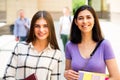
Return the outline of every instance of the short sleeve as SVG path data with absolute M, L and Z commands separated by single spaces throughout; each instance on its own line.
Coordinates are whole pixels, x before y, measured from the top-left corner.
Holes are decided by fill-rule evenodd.
M 104 40 L 104 59 L 106 60 L 110 59 L 115 58 L 114 52 L 112 47 L 109 41 L 108 40 Z
M 69 60 L 73 59 L 71 57 L 70 49 L 71 51 L 70 42 L 71 41 L 67 42 L 65 49 L 65 55 L 66 59 L 71 59 Z

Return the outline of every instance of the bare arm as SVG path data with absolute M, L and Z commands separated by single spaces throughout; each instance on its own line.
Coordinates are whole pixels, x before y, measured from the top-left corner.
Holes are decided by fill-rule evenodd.
M 78 72 L 75 71 L 71 69 L 71 60 L 67 59 L 66 60 L 66 64 L 65 68 L 64 77 L 68 80 L 78 80 L 79 77 Z
M 110 77 L 109 80 L 120 80 L 120 73 L 115 59 L 109 59 L 111 60 L 106 60 L 106 63 Z

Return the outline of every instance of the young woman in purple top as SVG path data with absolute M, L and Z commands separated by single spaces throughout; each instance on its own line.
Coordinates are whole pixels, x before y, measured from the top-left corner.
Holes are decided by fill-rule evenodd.
M 78 80 L 79 76 L 78 71 L 81 70 L 92 72 L 105 73 L 106 69 L 106 65 L 108 70 L 110 77 L 109 75 L 109 80 L 120 80 L 119 75 L 120 74 L 116 62 L 113 50 L 109 41 L 103 38 L 99 23 L 97 16 L 93 8 L 87 5 L 82 5 L 84 6 L 79 7 L 76 12 L 74 16 L 71 28 L 70 39 L 70 40 L 66 45 L 65 53 L 66 57 L 66 65 L 65 69 L 64 76 L 67 80 Z M 95 49 L 97 45 L 101 40 L 103 40 L 99 46 L 93 54 L 93 52 Z M 91 55 L 92 54 L 94 55 Z

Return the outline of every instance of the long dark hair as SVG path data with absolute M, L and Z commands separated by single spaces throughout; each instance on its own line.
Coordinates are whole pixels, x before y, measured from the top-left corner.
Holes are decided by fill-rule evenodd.
M 36 38 L 34 30 L 34 26 L 36 21 L 41 18 L 44 18 L 48 24 L 49 31 L 50 33 L 49 34 L 48 41 L 50 42 L 50 46 L 54 49 L 59 49 L 59 48 L 56 37 L 54 26 L 53 20 L 49 12 L 45 11 L 38 11 L 33 17 L 31 23 L 30 29 L 27 40 L 25 41 L 28 43 L 32 42 L 36 40 Z
M 96 14 L 96 13 L 92 7 L 87 5 L 82 5 L 84 6 L 79 7 L 75 13 L 74 16 L 73 21 L 71 27 L 70 40 L 71 42 L 76 43 L 80 43 L 82 39 L 81 32 L 77 25 L 75 24 L 75 20 L 77 20 L 78 15 L 81 11 L 86 10 L 90 11 L 94 18 L 94 23 L 95 23 L 92 30 L 92 39 L 96 42 L 98 42 L 103 39 L 102 33 L 100 27 L 100 26 L 97 15 Z

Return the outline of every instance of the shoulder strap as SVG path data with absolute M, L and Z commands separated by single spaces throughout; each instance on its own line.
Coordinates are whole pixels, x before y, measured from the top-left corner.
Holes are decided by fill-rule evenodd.
M 104 39 L 101 40 L 101 42 L 100 40 L 94 50 L 90 56 L 93 56 L 95 52 L 101 43 Z
M 71 23 L 71 16 L 69 16 L 69 19 Z
M 27 18 L 24 18 L 25 22 L 27 22 Z
M 104 39 L 100 40 L 102 41 L 99 41 L 94 50 L 90 56 L 92 56 L 93 56 L 95 52 L 101 43 Z M 85 66 L 80 70 L 83 70 L 83 72 L 86 67 L 88 63 L 91 58 L 92 57 L 90 57 L 86 63 L 85 62 Z

